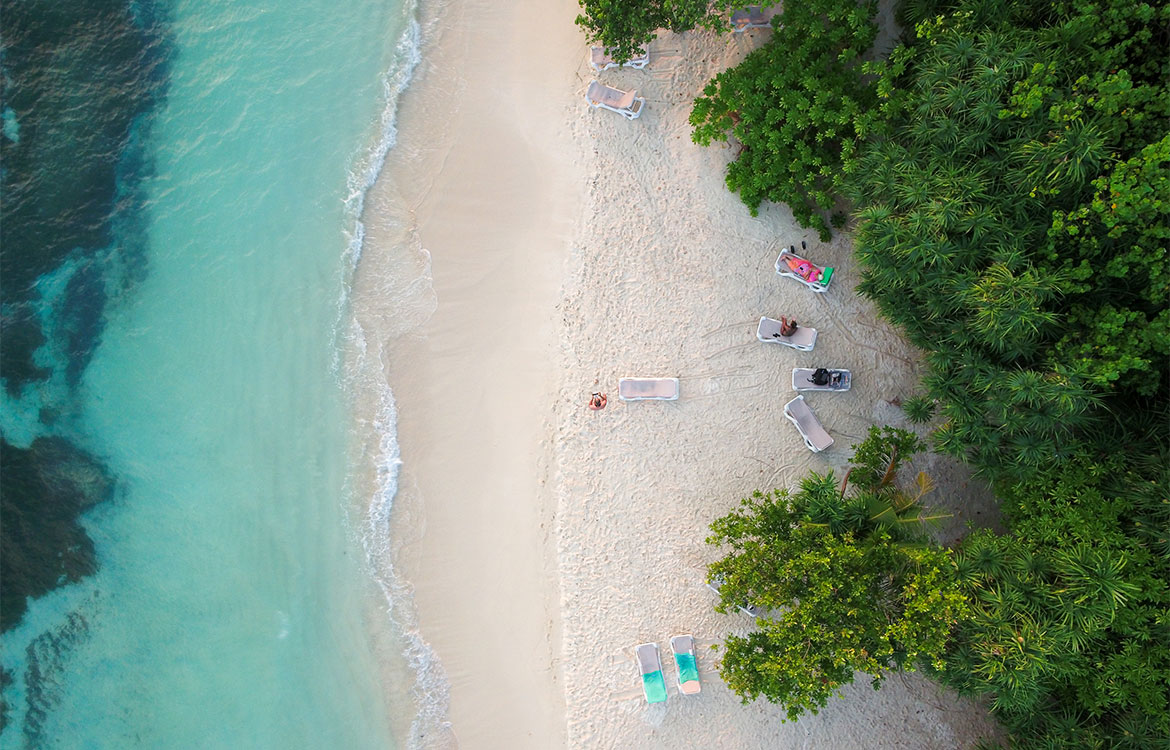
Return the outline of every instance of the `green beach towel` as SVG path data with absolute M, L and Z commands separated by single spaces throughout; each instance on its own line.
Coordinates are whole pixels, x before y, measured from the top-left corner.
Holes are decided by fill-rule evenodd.
M 663 675 L 660 669 L 656 671 L 643 675 L 643 685 L 648 704 L 658 703 L 667 701 L 667 692 Z
M 691 681 L 696 681 L 700 678 L 695 661 L 695 657 L 691 654 L 687 653 L 676 653 L 675 658 L 679 673 L 679 679 L 680 683 L 685 683 Z
M 823 286 L 828 286 L 834 271 L 833 267 L 825 267 L 822 278 L 817 282 Z

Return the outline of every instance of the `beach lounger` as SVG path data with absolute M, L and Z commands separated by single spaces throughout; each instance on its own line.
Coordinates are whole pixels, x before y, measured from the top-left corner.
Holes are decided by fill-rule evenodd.
M 636 647 L 636 652 L 643 689 L 647 702 L 651 704 L 665 702 L 667 698 L 666 686 L 662 670 L 658 646 L 654 643 L 645 643 Z
M 762 608 L 745 601 L 737 605 L 738 609 L 747 615 L 754 618 L 760 617 L 763 612 Z M 717 575 L 712 581 L 706 584 L 708 588 L 721 597 L 721 588 L 724 580 Z
M 814 452 L 823 451 L 833 444 L 834 440 L 823 428 L 812 411 L 805 402 L 803 395 L 799 395 L 784 406 L 784 414 L 796 427 L 800 433 L 807 447 Z
M 694 640 L 691 634 L 671 636 L 670 643 L 678 672 L 678 689 L 681 694 L 690 695 L 698 694 L 701 690 L 694 646 Z
M 679 378 L 644 378 L 630 377 L 619 379 L 619 398 L 624 401 L 653 400 L 677 400 L 679 396 Z
M 590 83 L 586 95 L 588 101 L 592 107 L 607 109 L 631 120 L 635 119 L 640 116 L 645 102 L 644 98 L 636 97 L 636 91 L 625 91 L 607 86 L 595 80 Z
M 591 50 L 591 65 L 598 73 L 619 66 L 617 62 L 613 59 L 608 48 L 593 46 Z M 635 56 L 620 65 L 623 67 L 628 67 L 639 69 L 645 68 L 649 61 L 649 55 L 648 48 L 644 47 L 635 52 Z
M 798 327 L 791 336 L 784 336 L 780 333 L 782 325 L 780 321 L 766 317 L 761 317 L 759 323 L 757 331 L 757 337 L 761 342 L 770 343 L 777 343 L 801 351 L 813 351 L 817 335 L 816 329 L 807 327 Z
M 830 381 L 825 385 L 818 385 L 813 382 L 813 375 L 815 371 L 813 368 L 794 368 L 792 372 L 792 388 L 797 391 L 832 391 L 843 392 L 851 389 L 851 371 L 842 369 L 828 369 Z
M 822 267 L 797 254 L 794 247 L 790 246 L 789 250 L 781 251 L 775 263 L 776 274 L 793 279 L 801 283 L 814 292 L 821 293 L 827 291 L 834 272 L 833 267 Z M 806 244 L 802 241 L 802 251 L 806 250 Z
M 781 14 L 782 10 L 782 5 L 766 6 L 753 5 L 740 10 L 733 11 L 729 17 L 733 32 L 740 33 L 753 28 L 771 28 L 773 18 Z

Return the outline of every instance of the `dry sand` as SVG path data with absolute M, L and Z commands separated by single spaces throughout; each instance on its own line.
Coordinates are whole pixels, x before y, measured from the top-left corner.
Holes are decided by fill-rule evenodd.
M 903 421 L 895 402 L 914 394 L 918 355 L 851 290 L 859 278 L 846 233 L 825 245 L 797 227 L 785 207 L 766 205 L 755 219 L 722 184 L 729 148 L 693 146 L 687 119 L 692 101 L 712 74 L 735 63 L 768 33 L 667 35 L 653 43 L 648 70 L 608 70 L 600 80 L 647 97 L 645 113 L 635 121 L 587 108 L 581 94 L 594 76 L 571 0 L 532 1 L 519 8 L 488 2 L 455 2 L 442 10 L 415 82 L 401 104 L 399 143 L 367 208 L 370 238 L 358 279 L 366 294 L 379 289 L 395 304 L 365 322 L 386 332 L 379 356 L 398 401 L 403 470 L 394 521 L 401 571 L 413 583 L 420 631 L 437 653 L 450 679 L 449 729 L 424 738 L 423 745 L 474 748 L 585 748 L 966 747 L 995 730 L 985 711 L 914 675 L 894 676 L 879 693 L 862 682 L 817 716 L 786 724 L 767 702 L 744 707 L 717 677 L 715 643 L 750 626 L 747 617 L 716 614 L 704 569 L 717 553 L 703 543 L 710 522 L 754 489 L 790 486 L 809 469 L 840 468 L 870 425 Z M 673 689 L 674 667 L 667 663 L 668 703 L 646 707 L 631 650 L 639 644 L 689 632 L 701 645 L 702 694 L 683 698 Z M 853 390 L 805 397 L 837 442 L 826 453 L 811 455 L 782 414 L 793 366 L 851 368 Z M 773 272 L 780 247 L 807 239 L 814 259 L 838 268 L 829 293 L 818 296 Z M 820 330 L 815 353 L 802 353 L 755 341 L 756 320 L 784 313 Z M 620 403 L 615 395 L 619 376 L 679 376 L 683 395 L 674 403 Z M 923 462 L 944 476 L 954 504 L 982 510 L 984 499 L 962 469 L 932 458 Z M 605 411 L 584 408 L 593 389 L 611 394 Z

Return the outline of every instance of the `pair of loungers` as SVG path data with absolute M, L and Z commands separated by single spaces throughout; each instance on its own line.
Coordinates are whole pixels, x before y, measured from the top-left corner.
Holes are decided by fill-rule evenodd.
M 627 91 L 608 86 L 595 80 L 590 83 L 586 93 L 586 98 L 591 107 L 598 109 L 605 109 L 616 113 L 630 120 L 637 119 L 641 114 L 645 104 L 645 99 L 637 96 L 636 90 Z M 631 67 L 637 69 L 643 69 L 649 62 L 649 52 L 647 47 L 642 47 L 632 59 L 620 64 L 614 60 L 611 49 L 594 46 L 591 50 L 590 64 L 599 73 L 614 67 Z
M 814 452 L 820 452 L 831 446 L 834 442 L 805 401 L 803 395 L 799 395 L 784 406 L 785 417 L 790 420 L 800 433 L 807 447 Z M 795 391 L 848 391 L 851 386 L 851 373 L 847 370 L 830 370 L 827 382 L 823 385 L 814 383 L 814 370 L 810 368 L 794 368 L 792 372 L 792 384 Z
M 649 704 L 660 703 L 667 701 L 667 692 L 658 645 L 654 643 L 644 643 L 635 648 L 644 694 Z M 694 640 L 690 634 L 672 636 L 670 640 L 671 648 L 677 668 L 677 683 L 680 694 L 689 695 L 698 694 L 701 690 L 695 655 Z

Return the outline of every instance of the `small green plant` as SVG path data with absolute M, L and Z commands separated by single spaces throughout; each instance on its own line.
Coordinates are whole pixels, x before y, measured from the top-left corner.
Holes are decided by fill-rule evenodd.
M 903 402 L 902 407 L 909 420 L 915 424 L 925 424 L 931 420 L 935 411 L 935 403 L 932 399 L 925 395 L 921 395 L 910 398 Z

